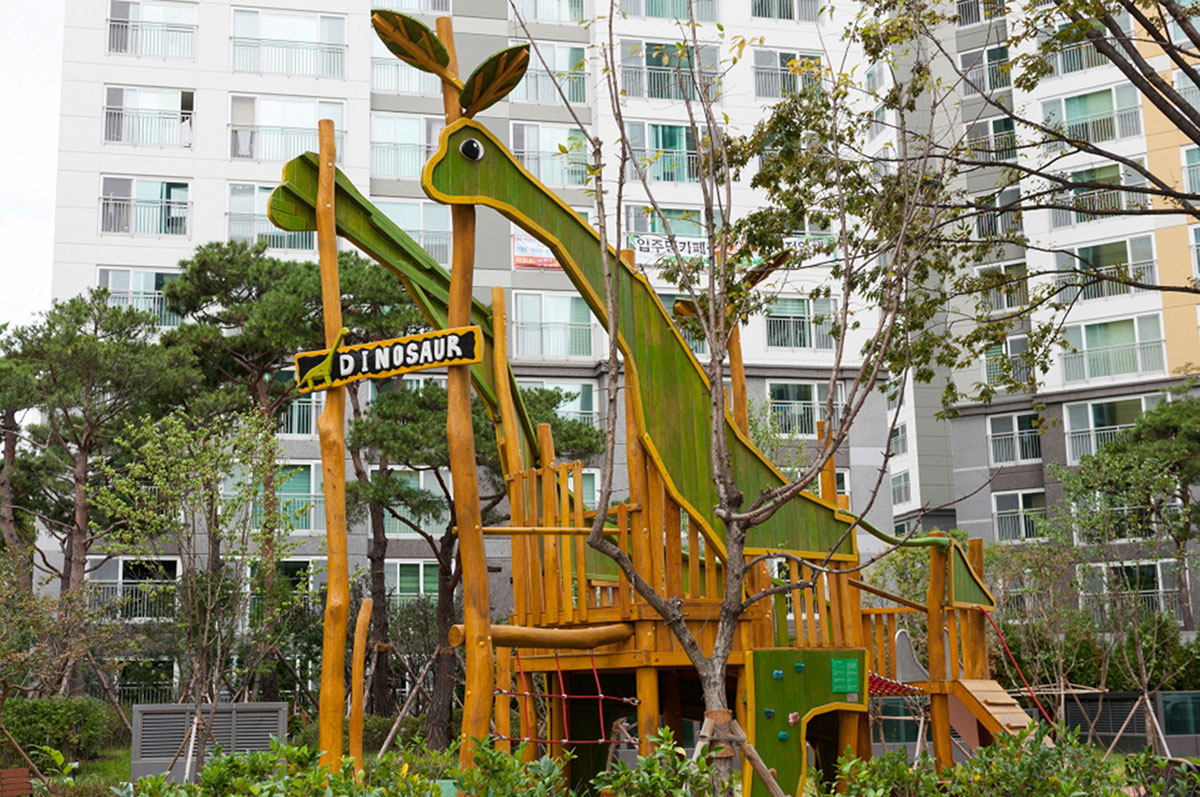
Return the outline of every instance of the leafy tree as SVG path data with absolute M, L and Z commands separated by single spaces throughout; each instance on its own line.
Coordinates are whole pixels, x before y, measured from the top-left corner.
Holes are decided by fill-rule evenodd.
M 30 364 L 21 360 L 7 345 L 0 348 L 0 442 L 0 540 L 18 562 L 17 577 L 23 589 L 33 590 L 33 557 L 35 532 L 29 508 L 36 493 L 36 476 L 33 472 L 31 457 L 17 455 L 22 439 L 21 420 L 31 403 L 26 387 L 32 375 Z

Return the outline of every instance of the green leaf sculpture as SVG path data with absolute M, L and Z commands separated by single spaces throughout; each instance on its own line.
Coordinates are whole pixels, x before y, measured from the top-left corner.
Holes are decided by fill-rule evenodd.
M 504 98 L 509 93 L 519 84 L 529 65 L 529 55 L 530 45 L 526 43 L 512 46 L 495 53 L 475 69 L 463 85 L 460 100 L 465 116 L 472 117 Z
M 372 24 L 377 34 L 390 51 L 400 59 L 418 69 L 437 75 L 444 81 L 460 86 L 458 78 L 449 72 L 450 54 L 435 32 L 413 17 L 387 9 L 373 9 L 372 14 Z

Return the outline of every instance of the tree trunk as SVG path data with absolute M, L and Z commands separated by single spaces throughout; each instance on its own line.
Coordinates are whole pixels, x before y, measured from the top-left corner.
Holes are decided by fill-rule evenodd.
M 21 553 L 18 559 L 18 572 L 19 584 L 23 590 L 32 591 L 33 586 L 32 569 L 32 548 L 17 527 L 14 506 L 13 485 L 16 463 L 17 430 L 14 412 L 6 411 L 0 418 L 0 426 L 3 430 L 3 460 L 0 466 L 0 537 L 8 548 Z
M 371 595 L 373 600 L 372 615 L 372 635 L 377 646 L 376 653 L 377 658 L 372 675 L 370 690 L 373 713 L 387 716 L 392 712 L 395 702 L 390 689 L 388 661 L 390 636 L 385 569 L 387 542 L 384 526 L 384 516 L 383 507 L 373 503 L 368 507 L 371 526 L 371 540 L 367 556 L 370 563 Z
M 427 714 L 426 735 L 429 748 L 435 750 L 445 750 L 450 740 L 449 725 L 456 679 L 457 659 L 449 645 L 449 632 L 454 620 L 454 589 L 452 585 L 452 573 L 453 553 L 451 544 L 450 556 L 444 556 L 439 566 L 438 591 L 438 600 L 435 613 L 438 648 L 435 653 L 434 680 L 430 704 Z M 444 536 L 442 548 L 445 554 L 448 547 Z
M 1188 585 L 1187 570 L 1187 537 L 1176 539 L 1176 577 L 1180 618 L 1184 630 L 1190 631 L 1195 629 L 1193 613 Z
M 270 596 L 275 579 L 275 537 L 278 530 L 279 521 L 277 499 L 274 491 L 275 479 L 275 465 L 273 450 L 269 462 L 264 462 L 262 481 L 262 497 L 263 509 L 261 517 L 261 554 L 262 586 L 265 596 Z M 269 383 L 266 379 L 260 379 L 255 388 L 255 397 L 265 418 L 269 421 L 273 421 L 276 411 L 270 400 Z

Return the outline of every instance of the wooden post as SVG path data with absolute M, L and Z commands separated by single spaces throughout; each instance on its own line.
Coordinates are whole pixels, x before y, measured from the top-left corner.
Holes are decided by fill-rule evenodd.
M 657 731 L 659 715 L 659 688 L 657 670 L 652 667 L 641 667 L 636 670 L 636 683 L 638 700 L 637 713 L 639 748 L 639 755 L 649 755 L 653 750 L 653 746 L 649 740 L 649 736 Z
M 367 637 L 373 604 L 372 598 L 366 598 L 362 602 L 356 623 L 353 645 L 351 700 L 349 723 L 349 755 L 354 758 L 356 772 L 363 772 L 362 746 L 363 722 L 364 663 Z
M 511 648 L 505 646 L 495 650 L 496 672 L 496 681 L 499 691 L 495 696 L 495 703 L 493 712 L 495 729 L 496 733 L 499 738 L 496 743 L 496 748 L 506 753 L 511 753 L 511 742 L 509 738 L 511 734 L 511 712 L 509 691 L 511 691 Z
M 470 365 L 455 365 L 448 368 L 447 389 L 447 432 L 462 576 L 465 631 L 466 686 L 463 705 L 461 763 L 468 766 L 472 761 L 475 741 L 489 735 L 494 683 L 493 658 L 490 637 L 490 603 L 487 567 L 483 539 L 471 410 Z M 451 210 L 453 242 L 451 277 L 448 302 L 447 322 L 450 327 L 469 325 L 472 299 L 476 216 L 474 205 L 452 205 Z M 449 55 L 448 72 L 457 75 L 458 67 L 451 18 L 438 17 L 435 29 Z M 443 99 L 446 125 L 460 119 L 459 88 L 443 80 Z
M 742 349 L 740 339 L 740 324 L 735 316 L 730 319 L 731 327 L 727 348 L 730 365 L 732 402 L 732 416 L 737 427 L 745 435 L 749 436 L 748 404 L 746 382 Z M 721 386 L 711 386 L 716 390 Z
M 968 613 L 968 618 L 964 624 L 964 632 L 969 629 L 969 634 L 964 633 L 966 679 L 989 680 L 986 627 L 986 620 L 981 611 L 976 610 Z M 968 560 L 981 579 L 984 575 L 984 558 L 983 541 L 980 537 L 968 540 Z
M 349 606 L 349 579 L 345 501 L 345 394 L 342 386 L 326 390 L 325 406 L 317 422 L 322 462 L 327 544 L 327 585 L 319 698 L 319 740 L 322 764 L 331 772 L 339 768 L 343 750 L 343 724 L 345 692 L 344 675 L 345 644 Z M 336 155 L 333 121 L 325 119 L 319 121 L 319 167 L 316 218 L 326 346 L 332 348 L 342 327 L 342 322 L 334 200 Z
M 938 691 L 930 695 L 930 714 L 935 763 L 939 771 L 954 764 L 950 735 L 949 696 L 943 689 L 948 686 L 946 667 L 946 649 L 944 637 L 945 623 L 944 601 L 947 564 L 947 554 L 941 546 L 935 545 L 930 547 L 930 562 L 929 585 L 926 602 L 928 615 L 927 627 L 930 680 Z M 931 536 L 945 536 L 943 532 L 931 532 Z

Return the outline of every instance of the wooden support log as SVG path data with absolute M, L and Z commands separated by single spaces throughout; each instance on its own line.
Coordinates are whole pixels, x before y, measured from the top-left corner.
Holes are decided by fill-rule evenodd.
M 634 627 L 626 623 L 615 624 L 585 628 L 565 629 L 526 627 L 510 625 L 496 625 L 490 627 L 493 647 L 588 649 L 626 641 L 634 635 Z M 465 630 L 462 624 L 451 626 L 448 643 L 454 647 L 463 646 L 465 638 Z
M 372 598 L 365 598 L 362 603 L 356 622 L 353 646 L 350 714 L 349 719 L 349 752 L 354 761 L 355 771 L 361 773 L 363 769 L 362 738 L 363 733 L 364 661 L 366 649 L 366 641 L 373 604 Z
M 944 600 L 947 563 L 947 554 L 941 546 L 930 546 L 930 577 L 927 598 L 929 674 L 931 682 L 945 684 L 947 677 L 946 647 L 944 638 L 945 624 Z M 935 763 L 939 771 L 953 765 L 953 754 L 950 732 L 949 699 L 946 693 L 940 691 L 930 695 L 930 717 Z M 930 536 L 944 536 L 944 532 L 932 532 Z

